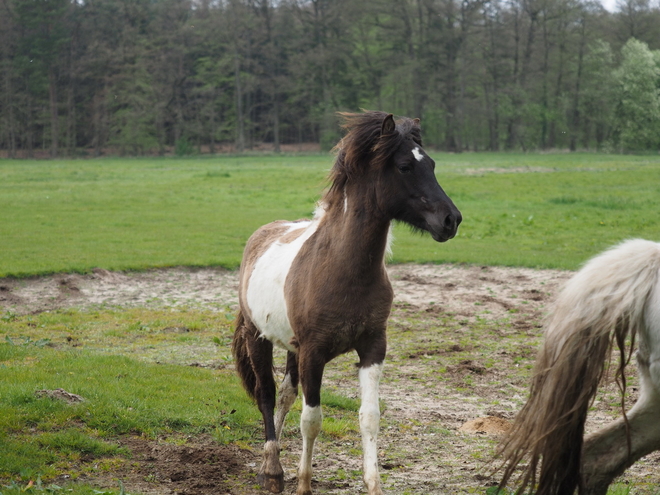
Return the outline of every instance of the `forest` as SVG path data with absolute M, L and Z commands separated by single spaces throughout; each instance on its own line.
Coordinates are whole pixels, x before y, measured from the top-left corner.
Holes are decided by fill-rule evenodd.
M 0 0 L 0 157 L 36 157 L 214 153 L 265 148 L 280 151 L 287 144 L 315 143 L 329 150 L 341 135 L 336 112 L 370 109 L 421 118 L 425 145 L 443 151 L 551 150 L 658 151 L 660 147 L 660 4 L 644 0 L 619 0 L 614 13 L 591 0 Z

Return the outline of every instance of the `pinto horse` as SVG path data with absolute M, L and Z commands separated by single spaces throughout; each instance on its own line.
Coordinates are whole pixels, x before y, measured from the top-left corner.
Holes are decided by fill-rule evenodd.
M 438 183 L 434 172 L 435 164 L 422 147 L 419 119 L 403 118 L 395 121 L 392 115 L 381 112 L 367 112 L 357 114 L 342 114 L 347 135 L 336 146 L 337 156 L 329 177 L 330 186 L 322 198 L 312 220 L 276 221 L 260 228 L 248 239 L 240 269 L 239 308 L 232 348 L 238 373 L 246 390 L 256 401 L 263 417 L 266 441 L 257 481 L 268 490 L 277 494 L 284 489 L 284 477 L 279 458 L 279 439 L 285 418 L 297 395 L 299 381 L 303 391 L 303 407 L 300 424 L 303 446 L 298 472 L 298 495 L 311 495 L 312 450 L 322 422 L 320 389 L 325 365 L 336 356 L 352 350 L 357 351 L 361 397 L 359 417 L 363 449 L 364 480 L 370 495 L 381 494 L 377 455 L 377 439 L 380 414 L 378 389 L 386 350 L 386 325 L 394 295 L 383 261 L 389 248 L 390 226 L 393 220 L 403 221 L 416 229 L 428 231 L 437 242 L 444 242 L 454 237 L 462 216 Z M 272 369 L 274 344 L 288 351 L 285 375 L 279 390 L 275 415 L 276 387 Z
M 529 488 L 537 495 L 571 495 L 577 490 L 582 495 L 604 495 L 613 479 L 643 456 L 660 448 L 660 243 L 637 239 L 627 241 L 592 259 L 569 281 L 559 296 L 545 325 L 545 341 L 538 355 L 529 399 L 521 410 L 500 449 L 506 467 L 500 487 L 504 487 L 522 461 L 530 461 L 523 468 L 517 494 Z M 631 357 L 636 336 L 639 340 L 637 359 L 640 381 L 640 397 L 628 414 L 583 439 L 586 416 L 606 369 L 612 350 L 616 346 L 620 355 L 616 375 L 621 393 L 622 409 L 626 383 L 624 370 Z

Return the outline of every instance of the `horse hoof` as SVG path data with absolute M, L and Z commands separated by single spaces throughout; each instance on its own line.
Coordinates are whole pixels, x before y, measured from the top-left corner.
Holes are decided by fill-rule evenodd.
M 259 484 L 261 486 L 272 493 L 281 493 L 284 489 L 284 474 L 274 475 L 270 475 L 262 473 L 257 476 L 257 481 Z

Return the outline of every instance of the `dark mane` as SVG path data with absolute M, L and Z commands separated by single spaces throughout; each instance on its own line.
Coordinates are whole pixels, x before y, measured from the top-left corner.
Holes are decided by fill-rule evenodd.
M 323 201 L 329 206 L 343 200 L 344 188 L 349 181 L 357 180 L 371 169 L 378 169 L 383 167 L 405 139 L 412 138 L 415 143 L 422 147 L 421 131 L 418 119 L 402 118 L 395 119 L 396 127 L 395 132 L 385 135 L 381 135 L 383 122 L 389 114 L 381 111 L 369 111 L 361 113 L 351 113 L 341 112 L 337 114 L 344 120 L 341 127 L 348 132 L 333 149 L 338 154 L 328 177 L 330 187 L 324 196 Z

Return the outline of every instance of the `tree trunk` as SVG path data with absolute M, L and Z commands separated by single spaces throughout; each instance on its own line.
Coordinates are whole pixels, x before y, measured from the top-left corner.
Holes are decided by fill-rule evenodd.
M 58 123 L 57 95 L 56 90 L 56 76 L 53 67 L 51 66 L 48 71 L 49 91 L 51 125 L 51 141 L 50 154 L 53 158 L 57 157 L 58 153 L 59 121 Z
M 512 112 L 507 121 L 506 127 L 507 131 L 505 142 L 505 149 L 510 150 L 514 149 L 517 140 L 518 128 L 518 113 L 521 103 L 520 94 L 520 64 L 519 59 L 520 37 L 520 11 L 517 5 L 513 4 L 512 8 L 514 33 L 514 63 L 512 79 L 513 91 L 512 99 L 513 108 Z
M 572 117 L 571 134 L 569 147 L 571 151 L 576 151 L 576 144 L 580 127 L 580 112 L 579 108 L 580 100 L 580 90 L 583 67 L 583 62 L 584 50 L 586 42 L 585 37 L 585 18 L 583 17 L 580 23 L 580 42 L 578 50 L 578 63 L 574 95 L 573 102 Z
M 235 80 L 235 91 L 236 123 L 237 126 L 236 131 L 236 141 L 235 143 L 236 151 L 241 152 L 245 151 L 244 117 L 243 113 L 242 90 L 240 72 L 240 64 L 238 56 L 236 52 L 234 58 Z
M 210 114 L 209 117 L 209 154 L 215 154 L 215 128 L 216 122 L 215 111 L 216 89 L 211 90 Z
M 274 152 L 278 153 L 281 151 L 280 146 L 280 122 L 279 107 L 279 103 L 276 95 L 273 104 L 273 134 Z

